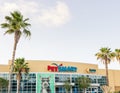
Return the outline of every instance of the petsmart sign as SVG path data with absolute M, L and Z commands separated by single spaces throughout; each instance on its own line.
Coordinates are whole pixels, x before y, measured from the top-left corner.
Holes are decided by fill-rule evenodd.
M 48 65 L 47 69 L 49 70 L 47 71 L 56 72 L 77 72 L 77 67 L 71 66 L 63 66 L 63 64 L 57 65 L 59 64 L 53 63 L 51 64 L 53 65 Z

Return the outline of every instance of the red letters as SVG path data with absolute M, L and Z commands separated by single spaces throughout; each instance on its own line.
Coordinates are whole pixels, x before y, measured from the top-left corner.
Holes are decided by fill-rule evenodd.
M 58 71 L 58 67 L 56 66 L 51 66 L 49 64 L 47 69 L 49 70 L 47 71 L 56 72 Z

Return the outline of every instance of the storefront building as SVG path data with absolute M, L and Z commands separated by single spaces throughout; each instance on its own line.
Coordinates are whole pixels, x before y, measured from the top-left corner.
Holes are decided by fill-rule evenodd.
M 54 61 L 49 61 L 31 60 L 30 60 L 25 61 L 29 63 L 30 71 L 29 75 L 27 76 L 23 74 L 22 73 L 22 78 L 20 88 L 21 93 L 59 93 L 66 93 L 64 87 L 63 88 L 64 82 L 65 80 L 69 79 L 72 87 L 69 93 L 82 93 L 83 89 L 79 90 L 77 85 L 75 83 L 76 78 L 81 76 L 85 76 L 89 78 L 90 78 L 91 82 L 90 86 L 87 90 L 86 89 L 87 93 L 103 93 L 100 87 L 103 85 L 107 84 L 106 83 L 105 69 L 98 69 L 98 65 L 92 64 L 81 63 L 73 62 Z M 112 87 L 111 91 L 120 91 L 120 71 L 118 70 L 109 70 L 109 82 L 111 87 Z M 2 77 L 6 79 L 8 79 L 9 74 L 8 76 L 10 61 L 8 65 L 0 65 L 0 77 Z M 11 88 L 12 93 L 16 93 L 16 88 L 17 84 L 16 80 L 16 76 L 14 73 L 12 76 L 12 84 Z M 1 89 L 0 91 L 1 91 L 0 93 L 6 93 L 7 89 Z M 47 89 L 46 87 L 47 85 Z

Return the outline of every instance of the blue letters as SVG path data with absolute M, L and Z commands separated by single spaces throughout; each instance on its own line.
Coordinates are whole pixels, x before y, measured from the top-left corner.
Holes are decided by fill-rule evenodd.
M 58 66 L 58 71 L 61 72 L 76 72 L 77 71 L 77 67 L 69 66 L 68 67 L 64 66 Z

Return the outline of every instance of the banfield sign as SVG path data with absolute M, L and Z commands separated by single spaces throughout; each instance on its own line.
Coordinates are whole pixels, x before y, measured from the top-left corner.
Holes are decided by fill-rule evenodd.
M 71 66 L 63 66 L 63 64 L 57 65 L 59 64 L 53 63 L 51 64 L 53 65 L 48 65 L 47 69 L 49 70 L 47 71 L 56 72 L 77 72 L 77 67 Z

